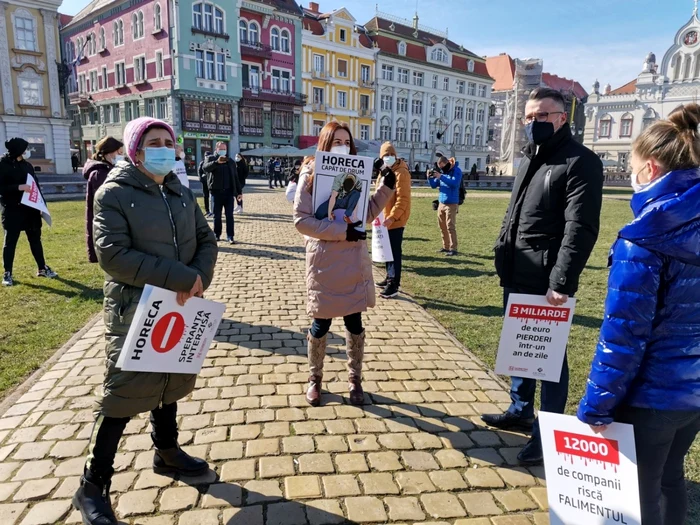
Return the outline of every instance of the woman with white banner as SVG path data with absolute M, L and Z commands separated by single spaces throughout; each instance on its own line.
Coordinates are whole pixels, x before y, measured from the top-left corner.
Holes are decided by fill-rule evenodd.
M 700 429 L 700 325 L 697 320 L 700 297 L 700 198 L 700 105 L 690 104 L 672 113 L 667 120 L 659 121 L 646 128 L 633 144 L 631 159 L 633 195 L 631 204 L 635 219 L 621 230 L 611 252 L 611 266 L 604 319 L 585 394 L 578 409 L 578 418 L 598 432 L 614 421 L 633 424 L 638 467 L 642 525 L 680 525 L 686 522 L 688 501 L 684 477 L 684 459 Z
M 41 195 L 41 191 L 32 165 L 26 160 L 30 158 L 31 153 L 28 149 L 29 143 L 21 138 L 13 138 L 4 143 L 8 152 L 0 159 L 0 204 L 2 208 L 2 224 L 4 231 L 3 258 L 4 270 L 2 285 L 8 287 L 14 285 L 13 274 L 13 269 L 16 247 L 22 231 L 26 234 L 32 254 L 37 264 L 37 277 L 56 278 L 57 274 L 46 264 L 41 240 L 42 214 L 39 209 L 22 204 L 22 199 L 25 193 L 30 193 L 35 183 L 37 195 Z

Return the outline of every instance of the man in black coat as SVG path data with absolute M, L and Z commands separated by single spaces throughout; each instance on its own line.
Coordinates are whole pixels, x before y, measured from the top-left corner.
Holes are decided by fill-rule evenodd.
M 216 144 L 216 153 L 206 159 L 202 168 L 204 172 L 208 174 L 208 181 L 209 191 L 213 197 L 214 231 L 218 242 L 222 233 L 222 209 L 225 210 L 227 239 L 230 244 L 235 244 L 234 237 L 234 198 L 240 202 L 242 198 L 242 192 L 238 181 L 236 165 L 233 159 L 228 157 L 227 146 L 223 141 Z
M 208 175 L 203 169 L 204 164 L 207 158 L 211 156 L 211 152 L 206 152 L 205 157 L 200 163 L 198 169 L 198 174 L 200 182 L 202 185 L 203 194 L 205 209 L 206 217 L 210 217 L 212 216 L 210 208 L 210 195 L 208 183 Z
M 504 309 L 512 292 L 545 296 L 552 306 L 560 306 L 576 293 L 579 279 L 598 237 L 602 197 L 603 175 L 602 162 L 595 153 L 573 140 L 562 94 L 549 88 L 541 88 L 532 92 L 526 105 L 524 124 L 529 141 L 515 181 L 510 202 L 495 248 L 495 264 L 504 292 Z M 482 415 L 482 420 L 491 426 L 503 429 L 516 428 L 528 430 L 534 423 L 533 437 L 517 458 L 524 464 L 539 464 L 543 459 L 538 425 L 534 419 L 535 379 L 513 377 L 511 383 L 511 405 L 506 413 Z M 559 382 L 545 381 L 541 382 L 541 410 L 563 414 L 568 394 L 569 370 L 565 356 Z

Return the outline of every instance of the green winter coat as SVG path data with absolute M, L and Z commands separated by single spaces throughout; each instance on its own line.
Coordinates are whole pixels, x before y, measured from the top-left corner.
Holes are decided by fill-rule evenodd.
M 181 186 L 177 176 L 171 173 L 165 179 L 162 192 L 158 184 L 127 162 L 120 162 L 110 173 L 109 177 L 96 193 L 94 204 L 93 236 L 98 261 L 105 273 L 104 296 L 104 321 L 106 329 L 106 368 L 102 398 L 98 399 L 96 410 L 104 416 L 122 418 L 153 410 L 162 404 L 170 404 L 188 395 L 195 387 L 196 375 L 131 372 L 120 371 L 116 364 L 145 285 L 149 284 L 174 291 L 190 291 L 199 274 L 206 290 L 211 283 L 218 251 L 215 237 L 190 190 Z

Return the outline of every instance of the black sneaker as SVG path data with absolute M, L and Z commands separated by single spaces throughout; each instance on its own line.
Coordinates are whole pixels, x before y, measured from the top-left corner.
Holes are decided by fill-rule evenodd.
M 50 267 L 46 266 L 45 265 L 44 269 L 39 270 L 37 273 L 37 277 L 43 277 L 51 279 L 58 277 L 58 274 L 51 269 Z
M 510 412 L 505 412 L 501 414 L 485 414 L 480 417 L 489 426 L 504 430 L 511 429 L 517 429 L 529 431 L 532 430 L 534 422 L 534 418 L 524 418 Z
M 388 283 L 388 279 L 385 279 L 381 281 L 376 283 L 376 286 L 379 288 L 384 288 L 386 287 Z
M 12 274 L 9 272 L 5 272 L 2 281 L 2 286 L 9 287 L 13 286 L 14 284 Z
M 229 244 L 234 245 L 236 244 L 235 240 L 232 238 L 228 238 L 227 241 Z
M 447 253 L 450 251 L 444 248 L 441 249 L 437 251 L 439 252 L 436 253 Z
M 399 287 L 393 284 L 394 283 L 389 283 L 384 290 L 380 293 L 380 297 L 386 299 L 394 298 L 399 295 Z
M 445 256 L 448 257 L 453 257 L 458 255 L 458 252 L 455 250 L 452 250 L 445 252 Z

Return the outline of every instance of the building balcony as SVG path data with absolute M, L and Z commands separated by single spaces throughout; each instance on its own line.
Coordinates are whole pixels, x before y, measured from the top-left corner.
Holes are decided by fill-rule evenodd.
M 327 71 L 312 70 L 311 74 L 314 79 L 327 80 L 329 80 L 331 76 L 329 72 Z
M 191 32 L 193 35 L 197 34 L 214 38 L 220 38 L 226 40 L 224 41 L 229 41 L 230 35 L 226 33 L 207 29 L 200 28 L 193 26 L 191 28 Z M 243 48 L 243 41 L 241 41 L 241 45 Z
M 306 105 L 307 97 L 305 94 L 287 91 L 282 91 L 252 87 L 244 85 L 243 88 L 243 98 L 255 99 L 263 101 L 282 103 L 297 105 Z
M 312 106 L 313 111 L 318 112 L 326 112 L 326 113 L 330 111 L 330 109 L 326 104 L 320 103 L 314 103 Z
M 239 131 L 241 135 L 250 136 L 264 136 L 264 128 L 261 126 L 250 126 L 241 124 L 239 127 Z
M 374 110 L 363 108 L 362 107 L 359 111 L 359 116 L 362 117 L 374 117 Z
M 82 107 L 86 107 L 90 105 L 90 95 L 87 93 L 73 92 L 68 94 L 69 104 Z
M 272 57 L 272 47 L 268 45 L 263 44 L 257 41 L 250 41 L 243 38 L 240 42 L 241 48 L 241 52 L 242 56 L 252 56 L 260 58 L 271 59 Z
M 359 83 L 360 87 L 369 88 L 374 88 L 375 86 L 375 81 L 365 80 L 360 80 Z
M 273 128 L 271 133 L 272 137 L 279 138 L 293 138 L 294 136 L 294 132 L 293 130 L 283 129 L 277 129 Z

